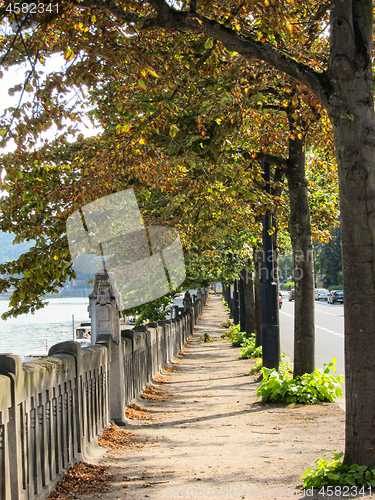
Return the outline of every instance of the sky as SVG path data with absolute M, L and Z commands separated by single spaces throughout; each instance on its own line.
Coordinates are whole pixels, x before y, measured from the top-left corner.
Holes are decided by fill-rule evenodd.
M 17 67 L 12 67 L 8 70 L 2 69 L 3 76 L 0 80 L 0 93 L 1 97 L 0 102 L 0 117 L 6 108 L 18 105 L 20 94 L 18 91 L 13 97 L 9 95 L 8 90 L 18 84 L 22 84 L 25 79 L 25 73 L 29 70 L 30 66 L 23 64 Z M 55 71 L 60 70 L 66 66 L 66 62 L 62 56 L 58 54 L 47 60 L 44 67 L 41 63 L 37 68 L 38 71 L 42 71 L 46 74 Z M 99 129 L 95 129 L 88 123 L 87 128 L 82 125 L 79 127 L 82 134 L 86 137 L 97 135 L 100 131 Z M 0 154 L 10 152 L 15 149 L 15 145 L 13 141 L 10 141 L 4 148 L 0 149 Z M 52 139 L 54 138 L 54 134 L 53 130 L 50 130 L 45 133 L 44 137 Z M 2 180 L 7 172 L 1 167 L 1 158 L 0 161 L 0 174 Z M 22 101 L 26 101 L 30 98 L 30 94 L 25 93 Z M 0 196 L 5 196 L 8 194 L 4 191 L 0 191 Z

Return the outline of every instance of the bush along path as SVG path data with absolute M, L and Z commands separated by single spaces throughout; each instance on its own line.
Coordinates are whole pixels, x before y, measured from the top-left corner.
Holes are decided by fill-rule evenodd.
M 232 499 L 305 497 L 301 476 L 314 462 L 333 450 L 340 453 L 343 449 L 345 413 L 334 403 L 304 404 L 263 403 L 256 393 L 258 383 L 251 369 L 256 359 L 239 359 L 241 347 L 232 347 L 230 341 L 221 337 L 227 317 L 220 297 L 211 296 L 192 337 L 178 357 L 128 409 L 129 425 L 122 430 L 113 430 L 112 434 L 125 434 L 111 442 L 108 435 L 101 441 L 107 448 L 105 456 L 97 465 L 105 468 L 110 478 L 100 490 L 74 496 L 82 500 L 101 498 L 107 500 L 137 500 L 146 498 L 157 500 L 172 498 L 227 498 Z M 306 498 L 332 498 L 315 490 L 306 492 Z M 65 498 L 74 498 L 65 492 Z

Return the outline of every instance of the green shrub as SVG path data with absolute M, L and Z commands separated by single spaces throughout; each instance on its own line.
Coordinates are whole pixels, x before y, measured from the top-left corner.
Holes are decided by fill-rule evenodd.
M 291 362 L 287 361 L 285 362 L 280 363 L 279 367 L 279 371 L 282 373 L 287 374 L 293 374 L 293 366 Z
M 235 325 L 231 324 L 229 328 L 229 332 L 226 332 L 220 336 L 223 338 L 227 339 L 231 341 L 232 347 L 239 347 L 243 345 L 246 339 L 251 337 L 251 336 L 255 334 L 248 334 L 240 331 L 240 325 Z
M 262 346 L 256 347 L 256 343 L 255 334 L 253 333 L 249 335 L 251 336 L 246 337 L 241 344 L 242 348 L 240 352 L 239 357 L 241 359 L 256 358 L 262 356 Z
M 250 373 L 254 374 L 259 372 L 262 368 L 262 358 L 258 358 L 254 364 L 252 366 L 250 370 Z
M 317 465 L 315 469 L 311 467 L 301 476 L 305 488 L 309 488 L 327 486 L 356 486 L 371 487 L 375 486 L 375 465 L 369 466 L 362 466 L 355 464 L 351 465 L 343 464 L 341 459 L 344 453 L 335 453 L 331 452 L 324 455 L 323 459 L 319 459 L 315 461 Z M 324 459 L 330 455 L 332 455 L 332 462 Z
M 207 332 L 205 332 L 200 338 L 201 341 L 205 343 L 210 342 L 214 342 L 214 339 L 211 338 Z
M 293 372 L 293 367 L 291 362 L 283 362 L 285 363 L 280 363 L 279 367 L 279 371 L 286 374 L 288 373 L 292 374 Z M 258 358 L 253 366 L 251 367 L 250 372 L 253 373 L 258 373 L 262 368 L 262 358 Z
M 269 402 L 302 403 L 308 404 L 317 403 L 323 401 L 332 401 L 337 397 L 342 397 L 342 390 L 340 384 L 343 380 L 343 376 L 336 376 L 330 373 L 331 369 L 334 373 L 336 361 L 333 357 L 329 364 L 324 364 L 323 372 L 316 368 L 314 372 L 305 374 L 300 377 L 294 378 L 290 374 L 277 371 L 273 369 L 262 368 L 263 379 L 257 389 L 257 397 L 261 396 L 263 402 Z
M 229 331 L 222 334 L 220 338 L 227 339 L 232 343 L 233 346 L 233 340 L 234 342 L 236 338 L 237 340 L 237 334 L 239 334 L 240 327 L 238 326 L 240 325 L 234 325 L 231 323 L 230 322 Z
M 229 328 L 234 325 L 233 324 L 229 319 L 225 322 L 221 323 L 221 326 L 224 328 Z M 226 337 L 223 337 L 224 333 L 222 336 L 223 339 L 224 338 Z
M 230 310 L 227 302 L 224 297 L 225 296 L 222 296 L 222 301 L 224 306 L 225 312 L 228 312 L 226 313 L 230 312 Z

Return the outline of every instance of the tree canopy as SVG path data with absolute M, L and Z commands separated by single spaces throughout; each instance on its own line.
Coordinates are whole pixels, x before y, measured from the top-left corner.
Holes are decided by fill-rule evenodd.
M 233 208 L 234 224 L 249 207 L 257 212 L 253 182 L 248 194 L 241 177 L 259 150 L 246 146 L 246 155 L 226 143 L 219 131 L 224 125 L 228 134 L 233 134 L 244 116 L 243 108 L 252 109 L 251 100 L 267 105 L 252 90 L 258 85 L 284 90 L 289 88 L 292 101 L 312 110 L 314 120 L 318 110 L 329 117 L 334 136 L 340 189 L 344 273 L 347 385 L 347 439 L 345 460 L 350 463 L 370 464 L 375 462 L 375 449 L 372 442 L 374 411 L 368 402 L 375 398 L 375 361 L 366 355 L 374 346 L 375 257 L 374 180 L 375 127 L 372 60 L 373 5 L 370 0 L 297 1 L 263 0 L 244 3 L 194 1 L 169 3 L 164 0 L 134 1 L 60 1 L 53 12 L 19 14 L 9 9 L 11 2 L 2 2 L 1 14 L 14 23 L 15 33 L 6 32 L 0 41 L 1 63 L 5 68 L 23 61 L 29 64 L 28 79 L 13 90 L 30 94 L 30 99 L 9 111 L 1 120 L 3 143 L 13 138 L 18 150 L 2 159 L 6 172 L 4 185 L 10 195 L 1 204 L 2 213 L 10 216 L 2 222 L 2 230 L 16 230 L 19 240 L 35 237 L 33 227 L 41 232 L 34 250 L 11 270 L 22 273 L 31 262 L 30 276 L 20 281 L 14 301 L 15 310 L 21 312 L 28 307 L 39 306 L 39 302 L 27 303 L 26 288 L 36 297 L 70 275 L 64 231 L 65 216 L 92 199 L 125 187 L 151 187 L 160 191 L 180 192 L 188 177 L 189 189 L 207 174 L 223 165 L 225 174 L 246 193 L 237 199 L 241 209 Z M 54 53 L 63 53 L 67 64 L 63 71 L 46 76 L 38 74 L 39 65 Z M 207 94 L 212 83 L 221 87 L 220 100 L 202 102 L 199 112 L 188 113 L 188 108 L 203 89 Z M 105 129 L 100 136 L 85 140 L 76 127 L 87 116 Z M 302 141 L 305 119 L 296 108 L 292 141 Z M 276 127 L 273 114 L 268 120 L 266 133 L 274 143 L 264 153 L 280 153 L 274 134 Z M 41 267 L 46 258 L 51 264 L 42 278 L 32 270 Z M 56 131 L 54 140 L 48 140 L 43 133 L 53 126 Z M 193 163 L 181 162 L 188 147 Z M 208 183 L 198 190 L 203 199 L 208 194 Z M 236 81 L 235 91 L 228 91 L 228 81 Z M 251 170 L 251 175 L 259 179 L 259 167 Z M 231 197 L 229 186 L 225 186 L 226 201 Z M 367 291 L 365 300 L 360 292 L 364 286 Z M 230 111 L 221 112 L 226 102 Z M 224 168 L 230 160 L 231 170 Z

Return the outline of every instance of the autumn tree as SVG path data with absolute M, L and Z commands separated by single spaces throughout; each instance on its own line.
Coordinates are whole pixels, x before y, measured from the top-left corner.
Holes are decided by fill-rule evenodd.
M 154 10 L 147 19 L 150 26 L 171 30 L 187 30 L 205 35 L 221 42 L 231 51 L 235 51 L 247 59 L 260 59 L 277 68 L 308 87 L 320 101 L 328 113 L 334 132 L 339 177 L 342 230 L 344 287 L 345 293 L 345 355 L 346 377 L 346 439 L 345 462 L 369 465 L 375 462 L 375 448 L 373 442 L 373 422 L 375 416 L 372 401 L 375 396 L 375 360 L 370 353 L 374 350 L 374 318 L 375 284 L 373 278 L 375 269 L 375 245 L 374 241 L 375 221 L 373 215 L 375 198 L 374 183 L 375 122 L 373 96 L 372 57 L 373 5 L 369 0 L 336 0 L 322 4 L 307 2 L 303 7 L 311 21 L 309 29 L 320 30 L 313 24 L 320 9 L 329 11 L 329 43 L 328 58 L 321 49 L 321 41 L 296 53 L 290 41 L 292 29 L 302 41 L 307 35 L 304 25 L 297 20 L 297 3 L 266 2 L 267 20 L 262 22 L 258 12 L 264 13 L 264 4 L 242 5 L 235 9 L 229 6 L 194 2 L 187 8 L 175 9 L 162 0 L 150 0 L 149 4 Z M 366 297 L 360 292 L 366 288 Z
M 111 72 L 114 78 L 126 71 L 139 74 L 138 83 L 141 87 L 152 76 L 148 70 L 156 53 L 145 49 L 146 43 L 160 42 L 180 45 L 183 34 L 189 32 L 208 45 L 226 47 L 229 57 L 238 57 L 246 61 L 263 61 L 309 88 L 327 112 L 333 127 L 339 176 L 345 298 L 345 346 L 347 421 L 345 459 L 347 463 L 371 464 L 375 462 L 375 448 L 373 444 L 373 422 L 375 417 L 372 401 L 375 395 L 375 361 L 371 354 L 374 349 L 374 303 L 375 297 L 374 266 L 374 167 L 373 162 L 375 121 L 373 103 L 372 52 L 373 4 L 368 0 L 352 0 L 324 2 L 309 1 L 299 5 L 296 0 L 285 2 L 277 0 L 256 1 L 244 4 L 201 2 L 177 2 L 172 6 L 163 0 L 152 0 L 141 4 L 131 1 L 96 2 L 92 1 L 59 2 L 59 11 L 34 18 L 38 27 L 33 34 L 14 41 L 13 37 L 5 37 L 1 42 L 4 57 L 13 50 L 13 62 L 24 58 L 25 50 L 32 61 L 54 51 L 63 51 L 67 60 L 75 62 L 61 78 L 49 79 L 39 94 L 42 100 L 18 110 L 26 127 L 21 124 L 12 133 L 20 148 L 34 145 L 39 131 L 45 130 L 54 119 L 63 127 L 68 107 L 61 96 L 67 95 L 71 81 L 78 81 L 83 85 L 94 85 L 99 73 Z M 111 170 L 111 156 L 103 148 L 98 151 L 96 167 L 103 181 L 110 182 L 115 175 L 115 169 Z M 173 73 L 175 60 L 165 70 L 171 74 L 171 89 L 187 84 L 189 73 L 196 60 L 186 64 L 185 77 L 178 71 L 175 78 Z M 127 150 L 133 167 L 139 163 L 143 153 L 137 144 Z M 74 203 L 82 203 L 92 188 L 87 182 L 87 193 L 75 195 Z M 61 135 L 54 148 L 66 146 L 69 141 Z M 10 176 L 20 175 L 20 167 L 8 168 Z M 2 122 L 2 130 L 11 137 L 10 124 Z M 100 170 L 100 157 L 106 159 L 107 171 Z M 45 94 L 46 85 L 57 90 L 56 94 Z M 139 120 L 146 129 L 148 117 L 139 115 Z M 80 113 L 72 113 L 71 118 L 78 121 Z M 329 29 L 329 40 L 323 33 Z
M 308 215 L 306 184 L 304 180 L 304 153 L 306 129 L 316 121 L 316 101 L 305 88 L 298 90 L 291 80 L 260 63 L 250 66 L 210 40 L 205 43 L 196 35 L 184 36 L 172 47 L 167 37 L 153 40 L 153 52 L 152 65 L 126 74 L 96 68 L 95 83 L 85 80 L 85 87 L 95 108 L 95 117 L 104 128 L 100 147 L 92 140 L 70 146 L 63 135 L 51 145 L 40 148 L 30 156 L 21 148 L 3 160 L 9 174 L 13 171 L 21 188 L 15 189 L 9 181 L 6 186 L 14 193 L 7 202 L 14 205 L 20 189 L 32 196 L 30 190 L 35 188 L 21 178 L 24 163 L 35 163 L 28 176 L 39 178 L 38 187 L 42 182 L 38 161 L 67 164 L 77 172 L 74 176 L 75 189 L 84 191 L 86 202 L 103 189 L 109 190 L 122 185 L 122 163 L 125 157 L 137 179 L 129 183 L 138 190 L 146 180 L 158 188 L 158 182 L 150 177 L 156 173 L 160 176 L 159 188 L 172 191 L 174 199 L 169 201 L 168 207 L 177 207 L 176 189 L 189 189 L 198 204 L 197 193 L 203 191 L 206 195 L 202 207 L 216 187 L 220 192 L 232 189 L 234 205 L 239 197 L 258 206 L 258 214 L 264 211 L 265 197 L 262 183 L 255 178 L 259 170 L 259 159 L 265 158 L 277 164 L 272 195 L 278 197 L 282 188 L 280 181 L 287 172 L 291 200 L 300 197 L 299 203 L 291 203 L 290 229 L 299 228 L 299 237 L 291 231 L 298 272 L 303 277 L 296 300 L 295 329 L 295 370 L 297 375 L 314 370 L 314 311 L 310 221 Z M 49 102 L 50 111 L 60 110 L 53 119 L 60 125 L 62 106 L 55 104 L 54 87 L 66 92 L 66 82 L 80 85 L 82 65 L 79 60 L 63 74 L 55 74 L 43 85 L 38 84 L 37 102 Z M 180 230 L 184 235 L 187 228 L 210 226 L 217 230 L 209 210 L 202 210 L 203 216 L 196 218 L 191 209 L 191 196 L 183 198 L 192 221 Z M 99 171 L 98 182 L 88 188 L 86 176 L 91 179 L 95 162 L 99 169 L 101 163 L 106 164 L 106 172 Z M 229 232 L 231 219 L 225 216 L 236 209 L 235 205 L 228 210 L 218 210 L 215 214 L 221 217 L 221 224 Z M 33 113 L 37 130 L 45 129 L 45 114 Z M 158 161 L 150 161 L 154 144 L 163 149 Z M 13 299 L 29 300 L 32 296 L 17 288 Z M 5 129 L 7 135 L 18 138 L 21 122 L 16 130 Z M 75 27 L 82 33 L 90 31 L 87 25 L 75 23 Z M 74 51 L 70 47 L 65 53 L 67 60 L 74 59 Z M 72 204 L 64 194 L 67 204 L 63 213 L 70 213 Z M 174 82 L 169 79 L 169 64 L 173 64 Z M 299 114 L 298 101 L 302 99 L 306 108 Z M 169 165 L 162 174 L 160 157 Z M 193 178 L 189 184 L 178 181 L 184 176 Z M 213 164 L 214 175 L 206 176 L 209 169 L 208 164 Z M 191 73 L 186 78 L 185 65 L 190 63 Z M 135 47 L 141 53 L 142 45 L 137 39 Z M 200 187 L 192 181 L 197 175 L 200 179 Z M 252 223 L 249 216 L 243 225 L 249 227 Z M 66 194 L 72 188 L 64 182 Z M 33 273 L 26 269 L 27 276 L 33 279 Z M 65 117 L 72 117 L 69 108 Z M 295 123 L 297 119 L 306 126 Z M 110 150 L 111 161 L 107 159 Z M 87 23 L 92 24 L 93 16 Z M 168 71 L 163 70 L 168 63 Z

